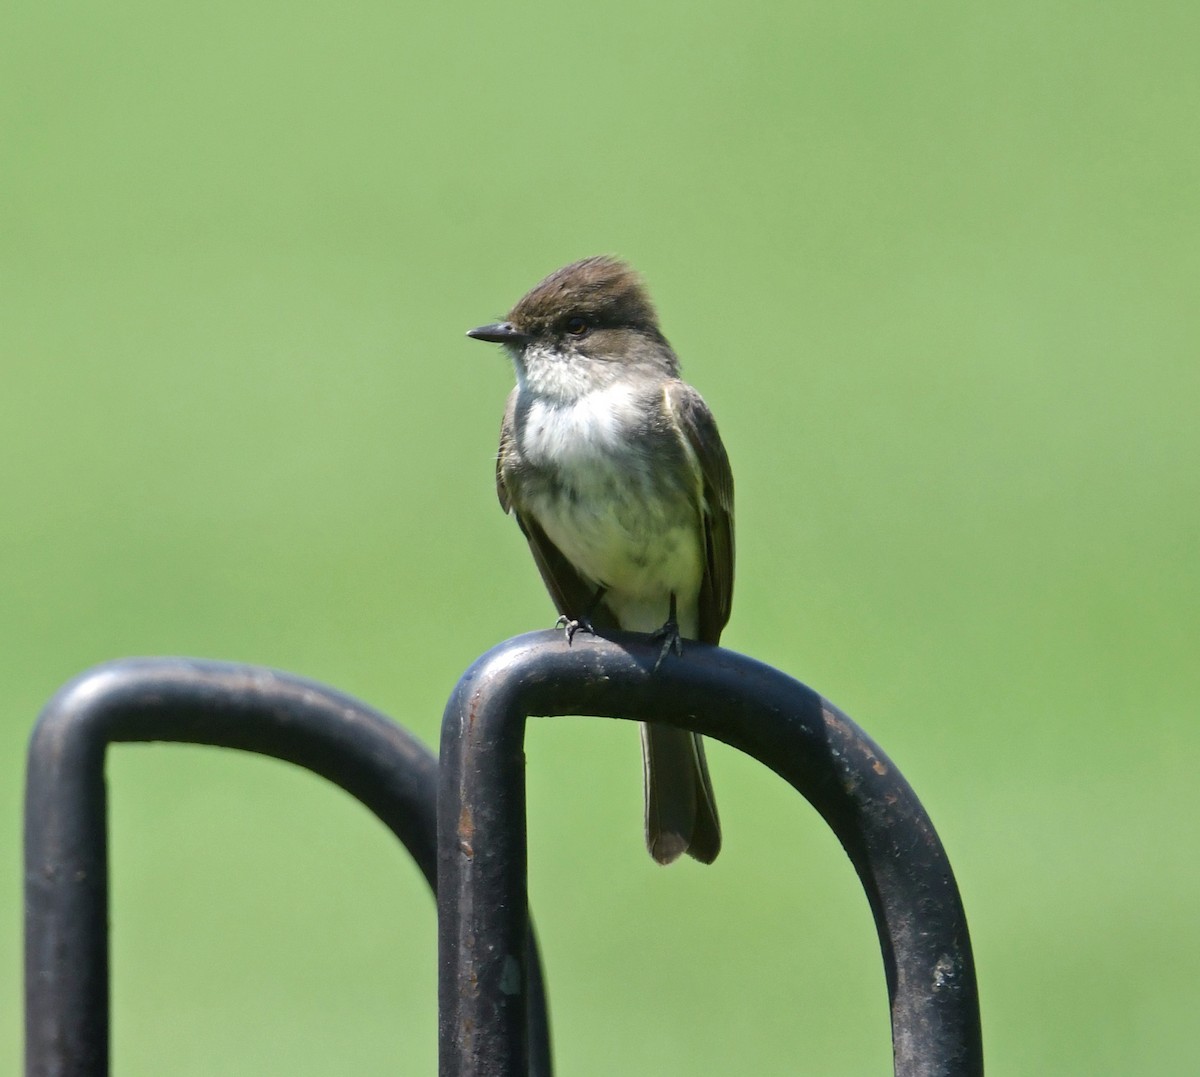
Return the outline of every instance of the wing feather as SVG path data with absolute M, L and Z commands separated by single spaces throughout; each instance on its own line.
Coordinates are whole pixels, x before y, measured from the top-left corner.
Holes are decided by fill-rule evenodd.
M 734 497 L 732 472 L 715 420 L 699 393 L 681 380 L 672 380 L 665 385 L 664 394 L 666 408 L 674 418 L 685 443 L 694 455 L 700 470 L 703 487 L 702 512 L 705 542 L 705 570 L 702 582 L 699 606 L 699 634 L 702 641 L 717 644 L 730 615 L 734 575 Z

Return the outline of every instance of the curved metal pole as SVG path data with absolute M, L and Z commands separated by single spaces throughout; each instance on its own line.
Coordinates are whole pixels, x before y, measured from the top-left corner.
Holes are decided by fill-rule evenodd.
M 982 1050 L 976 982 L 966 919 L 949 863 L 927 814 L 893 763 L 848 717 L 807 687 L 772 668 L 730 651 L 693 642 L 653 672 L 659 648 L 640 635 L 614 633 L 607 639 L 580 635 L 570 648 L 559 633 L 547 631 L 513 638 L 480 658 L 463 676 L 447 705 L 442 734 L 439 806 L 439 963 L 440 1067 L 443 1077 L 499 1077 L 525 1071 L 525 1005 L 526 855 L 523 737 L 526 717 L 578 714 L 665 722 L 718 738 L 767 764 L 807 798 L 835 832 L 858 872 L 876 921 L 891 1004 L 895 1073 L 901 1077 L 974 1077 L 982 1073 Z
M 102 665 L 66 685 L 45 708 L 32 734 L 28 760 L 25 817 L 25 898 L 26 1072 L 29 1077 L 98 1077 L 109 1072 L 109 984 L 105 750 L 111 742 L 165 741 L 212 745 L 260 753 L 302 766 L 340 786 L 369 808 L 403 843 L 435 890 L 437 761 L 430 751 L 394 722 L 352 698 L 302 678 L 257 667 L 182 659 L 133 659 Z M 529 962 L 534 971 L 534 1002 L 529 1012 L 534 1074 L 550 1074 L 549 1036 L 537 954 L 531 943 Z

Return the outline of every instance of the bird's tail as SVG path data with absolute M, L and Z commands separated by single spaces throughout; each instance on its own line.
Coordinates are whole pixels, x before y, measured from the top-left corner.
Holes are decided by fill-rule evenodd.
M 641 724 L 645 787 L 645 832 L 647 849 L 659 864 L 669 864 L 685 852 L 703 863 L 711 863 L 720 851 L 721 834 L 714 796 L 701 737 L 693 732 L 661 724 Z

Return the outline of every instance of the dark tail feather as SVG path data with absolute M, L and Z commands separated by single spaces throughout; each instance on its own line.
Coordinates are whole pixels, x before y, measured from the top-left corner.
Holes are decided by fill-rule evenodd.
M 720 827 L 701 737 L 693 732 L 659 724 L 641 724 L 645 785 L 645 826 L 647 847 L 652 857 L 661 864 L 669 864 L 685 852 L 704 863 L 711 863 L 720 851 L 721 842 Z

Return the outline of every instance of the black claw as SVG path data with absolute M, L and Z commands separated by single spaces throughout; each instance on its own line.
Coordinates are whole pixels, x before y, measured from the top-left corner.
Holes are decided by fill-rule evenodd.
M 595 631 L 589 619 L 573 619 L 561 614 L 556 623 L 555 628 L 564 628 L 566 637 L 569 647 L 572 643 L 575 635 L 578 631 L 583 631 L 589 634 L 595 635 Z
M 581 617 L 577 619 L 569 617 L 565 614 L 560 615 L 554 627 L 565 629 L 566 638 L 569 646 L 572 644 L 574 636 L 580 630 L 592 635 L 596 634 L 591 619 L 592 615 L 597 608 L 605 592 L 605 588 L 602 584 L 596 591 Z
M 683 653 L 682 641 L 677 620 L 676 598 L 673 592 L 670 598 L 669 616 L 663 626 L 652 634 L 651 639 L 663 639 L 663 645 L 654 667 L 656 672 L 671 650 L 681 657 Z
M 677 623 L 673 620 L 669 620 L 658 630 L 652 634 L 651 639 L 663 639 L 663 644 L 654 667 L 656 672 L 670 652 L 674 651 L 676 655 L 681 657 L 683 653 L 682 640 Z

